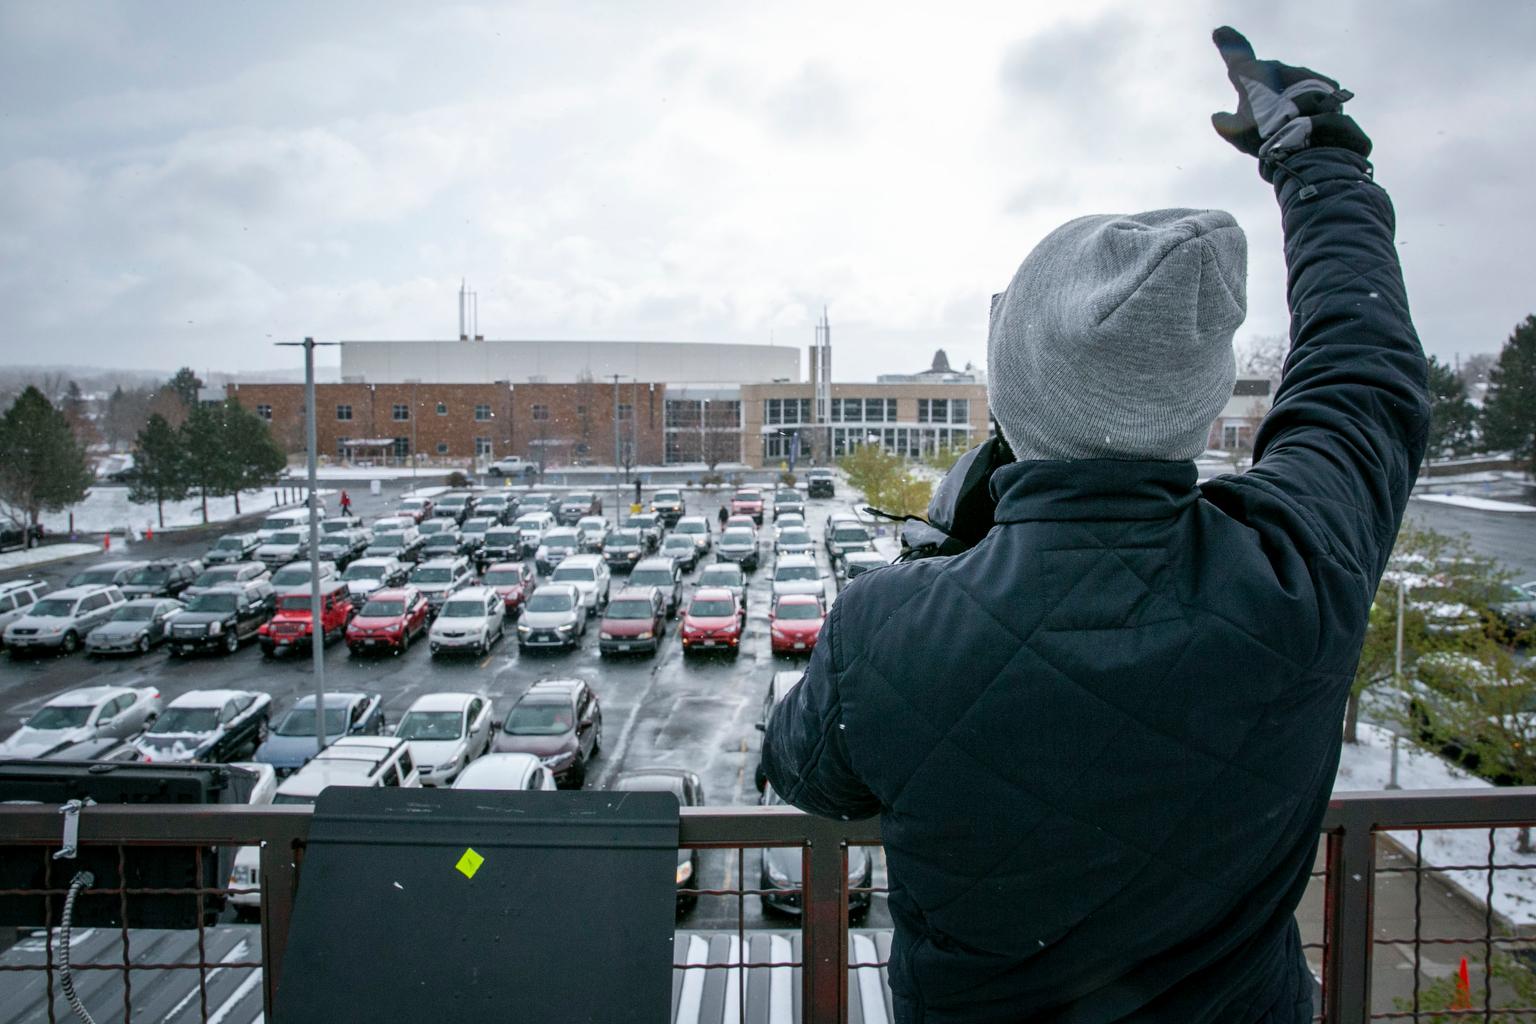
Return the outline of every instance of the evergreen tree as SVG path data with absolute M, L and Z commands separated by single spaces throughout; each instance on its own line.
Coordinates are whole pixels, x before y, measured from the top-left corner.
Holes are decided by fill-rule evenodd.
M 203 386 L 203 382 L 190 368 L 182 367 L 173 376 L 166 386 L 177 394 L 183 405 L 190 409 L 198 403 L 198 392 Z
M 240 491 L 267 485 L 273 482 L 287 466 L 286 456 L 273 437 L 265 420 L 242 407 L 238 402 L 231 400 L 225 406 L 224 426 L 233 460 L 235 509 L 238 515 L 240 508 Z
M 188 490 L 200 498 L 203 523 L 208 521 L 207 498 L 232 494 L 240 482 L 236 455 L 231 449 L 226 406 L 193 403 L 180 430 L 180 441 L 184 452 Z
M 1472 451 L 1476 441 L 1477 411 L 1468 399 L 1465 383 L 1452 368 L 1431 356 L 1428 361 L 1429 371 L 1429 386 L 1432 416 L 1428 450 L 1430 457 L 1438 457 L 1462 455 Z
M 28 528 L 37 524 L 42 511 L 58 511 L 82 499 L 94 479 L 83 446 L 78 442 L 66 417 L 34 387 L 27 387 L 0 419 L 0 507 L 26 534 L 29 547 L 32 534 Z
M 1485 441 L 1491 449 L 1509 449 L 1536 473 L 1536 316 L 1528 316 L 1515 329 L 1501 351 L 1497 364 L 1490 373 L 1489 389 L 1483 410 L 1482 423 Z
M 164 529 L 163 504 L 165 500 L 178 500 L 187 496 L 188 491 L 186 454 L 179 434 L 162 416 L 152 415 L 137 437 L 135 449 L 135 470 L 129 498 L 135 502 L 155 501 L 157 507 L 159 526 Z

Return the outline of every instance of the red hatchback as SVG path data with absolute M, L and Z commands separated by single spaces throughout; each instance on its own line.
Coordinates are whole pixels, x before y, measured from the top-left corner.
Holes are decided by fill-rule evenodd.
M 738 653 L 744 626 L 741 607 L 729 589 L 712 587 L 697 589 L 685 612 L 680 632 L 684 652 L 703 650 L 729 650 L 734 654 Z
M 791 654 L 808 653 L 813 650 L 826 615 L 821 599 L 812 594 L 786 594 L 777 599 L 771 609 L 769 619 L 772 652 L 776 654 Z
M 496 590 L 505 603 L 505 614 L 509 617 L 514 617 L 520 613 L 526 600 L 537 584 L 536 572 L 525 562 L 498 562 L 489 566 L 482 575 L 481 584 Z
M 764 500 L 760 491 L 748 489 L 743 489 L 735 492 L 730 503 L 730 513 L 750 516 L 757 525 L 762 525 L 764 512 Z
M 348 626 L 346 636 L 348 647 L 352 654 L 381 651 L 401 653 L 407 650 L 412 640 L 425 634 L 429 624 L 430 608 L 425 596 L 413 586 L 399 589 L 385 589 L 374 592 Z

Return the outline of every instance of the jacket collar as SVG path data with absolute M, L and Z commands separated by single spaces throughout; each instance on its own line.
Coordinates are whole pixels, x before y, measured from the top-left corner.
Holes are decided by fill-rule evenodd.
M 996 523 L 1080 520 L 1146 520 L 1173 517 L 1198 499 L 1196 466 L 1192 461 L 1032 460 L 1009 464 L 997 470 L 990 482 L 991 494 L 997 502 Z

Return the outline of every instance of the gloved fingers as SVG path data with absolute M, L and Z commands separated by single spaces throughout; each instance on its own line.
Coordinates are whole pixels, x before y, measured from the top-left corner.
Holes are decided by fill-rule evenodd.
M 1350 149 L 1365 158 L 1371 154 L 1372 142 L 1349 115 L 1341 113 L 1326 113 L 1312 117 L 1311 145 Z
M 1257 155 L 1261 142 L 1257 127 L 1252 118 L 1228 112 L 1218 112 L 1211 115 L 1211 120 L 1213 127 L 1220 137 L 1241 151 L 1250 155 Z
M 1292 100 L 1300 116 L 1311 116 L 1339 112 L 1342 108 L 1343 104 L 1351 95 L 1347 91 L 1337 90 L 1332 92 L 1314 91 L 1306 91 L 1293 96 Z
M 1256 62 L 1256 56 L 1250 42 L 1240 32 L 1229 26 L 1221 26 L 1213 31 L 1212 38 L 1228 70 L 1230 75 L 1247 64 Z

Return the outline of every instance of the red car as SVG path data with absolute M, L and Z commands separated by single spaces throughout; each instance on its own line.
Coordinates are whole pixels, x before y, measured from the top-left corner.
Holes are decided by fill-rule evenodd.
M 423 636 L 429 627 L 430 607 L 424 595 L 413 586 L 397 589 L 382 589 L 374 592 L 348 626 L 346 636 L 348 647 L 352 654 L 386 650 L 395 653 L 404 653 L 413 639 Z
M 276 614 L 258 628 L 260 647 L 266 655 L 308 646 L 312 641 L 313 623 L 310 592 L 306 591 L 286 593 L 278 597 Z M 321 584 L 321 608 L 322 644 L 343 636 L 354 612 L 347 584 L 336 579 Z
M 618 654 L 639 651 L 656 654 L 665 631 L 667 612 L 666 602 L 659 589 L 654 587 L 633 587 L 622 590 L 610 600 L 600 624 L 599 641 L 600 655 Z
M 826 615 L 822 601 L 813 594 L 786 594 L 777 599 L 770 610 L 769 621 L 772 653 L 790 654 L 807 653 L 813 650 Z
M 733 655 L 739 652 L 744 625 L 742 609 L 730 589 L 710 587 L 697 589 L 685 612 L 680 632 L 684 653 L 700 650 L 730 650 Z
M 505 602 L 505 614 L 509 617 L 514 617 L 520 613 L 527 598 L 537 585 L 537 577 L 534 569 L 524 562 L 499 562 L 489 566 L 482 575 L 481 584 L 496 590 Z
M 750 516 L 756 525 L 762 525 L 764 513 L 764 499 L 761 492 L 753 489 L 743 489 L 735 492 L 730 503 L 730 513 Z

